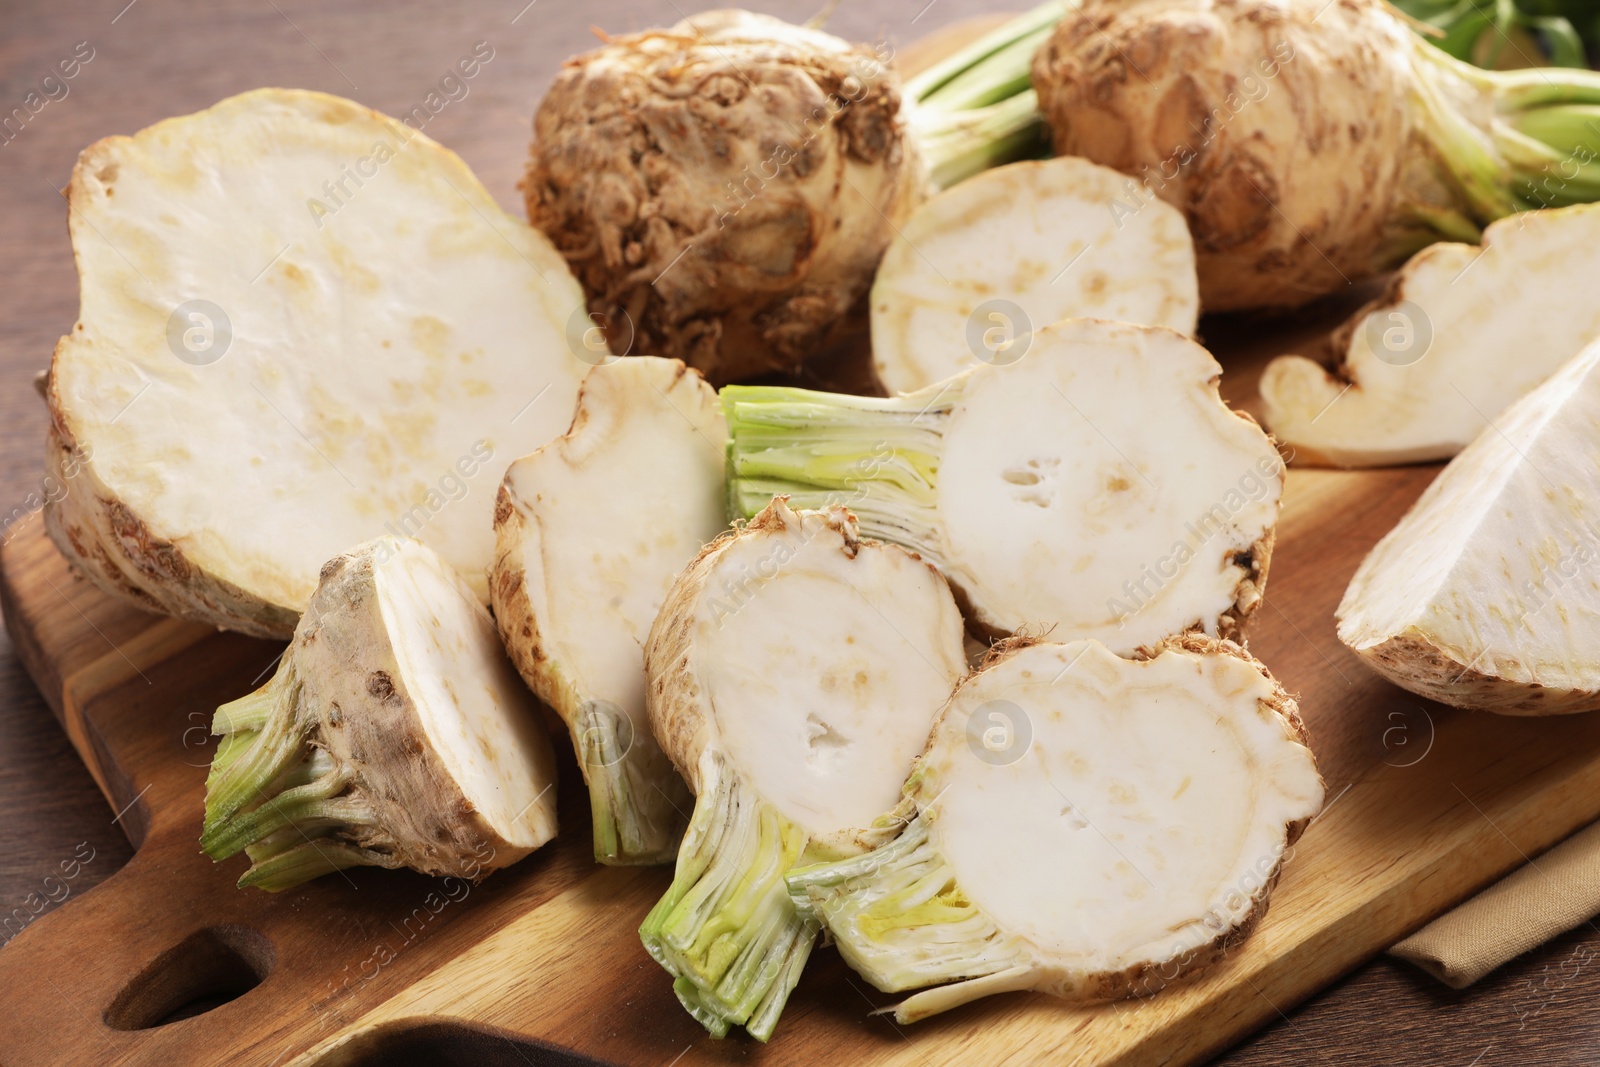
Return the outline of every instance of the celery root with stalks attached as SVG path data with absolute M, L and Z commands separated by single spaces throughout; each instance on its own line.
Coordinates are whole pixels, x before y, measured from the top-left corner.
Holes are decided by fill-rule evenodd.
M 1268 365 L 1260 384 L 1266 424 L 1302 460 L 1352 468 L 1437 460 L 1457 454 L 1510 404 L 1525 395 L 1600 334 L 1600 311 L 1591 264 L 1600 245 L 1600 205 L 1576 205 L 1507 218 L 1486 227 L 1481 247 L 1454 243 L 1435 244 L 1414 256 L 1393 279 L 1385 296 L 1357 314 L 1330 338 L 1339 360 L 1331 370 L 1301 356 L 1282 356 Z
M 1168 327 L 1192 335 L 1199 309 L 1193 246 L 1181 213 L 1141 190 L 1142 207 L 1128 208 L 1129 189 L 1141 189 L 1136 181 L 1112 170 L 1072 156 L 1020 162 L 989 170 L 928 200 L 900 229 L 885 254 L 871 291 L 872 352 L 878 378 L 892 392 L 907 392 L 945 378 L 976 362 L 1005 362 L 1018 355 L 1017 336 L 1070 317 L 1092 317 Z
M 1476 241 L 1487 224 L 1517 211 L 1600 200 L 1600 72 L 1560 68 L 1489 72 L 1454 59 L 1432 45 L 1380 0 L 1087 0 L 1065 16 L 1035 59 L 1034 86 L 1057 153 L 1079 155 L 1136 176 L 1185 214 L 1196 244 L 1202 305 L 1208 310 L 1299 305 L 1399 263 L 1435 240 Z
M 1063 9 L 1054 1 L 978 39 L 959 53 L 902 84 L 888 46 L 854 45 L 822 31 L 739 10 L 698 13 L 669 28 L 605 38 L 603 47 L 568 60 L 536 111 L 531 158 L 523 186 L 529 217 L 565 252 L 614 348 L 677 357 L 719 383 L 799 366 L 840 332 L 867 293 L 876 266 L 895 231 L 926 194 L 994 164 L 1042 152 L 1039 117 L 1028 77 L 1032 55 Z
M 937 565 L 955 588 L 978 635 L 992 636 L 1039 628 L 1062 640 L 1095 637 L 1123 653 L 1187 630 L 1235 637 L 1262 599 L 1285 472 L 1272 442 L 1249 417 L 1230 410 L 1218 395 L 1219 365 L 1200 345 L 1168 329 L 1075 318 L 1022 337 L 1015 362 L 977 365 L 943 382 L 887 400 L 772 386 L 730 386 L 721 391 L 730 433 L 728 464 L 730 512 L 748 516 L 777 494 L 788 494 L 798 507 L 848 502 L 866 535 L 905 545 Z
M 1286 853 L 1322 804 L 1324 789 L 1293 701 L 1260 664 L 1236 645 L 1193 636 L 1167 641 L 1138 660 L 1119 659 L 1097 642 L 1005 645 L 954 693 L 906 785 L 903 803 L 885 822 L 898 836 L 862 856 L 794 870 L 785 879 L 799 912 L 824 923 L 846 961 L 882 991 L 922 990 L 894 1008 L 897 1022 L 908 1023 L 994 993 L 1031 989 L 1077 1000 L 1144 995 L 1207 965 L 1249 935 L 1263 915 Z
M 569 729 L 591 800 L 595 855 L 602 863 L 660 863 L 673 859 L 690 804 L 688 791 L 653 737 L 645 707 L 643 643 L 676 575 L 726 527 L 722 489 L 725 430 L 716 394 L 700 375 L 677 361 L 642 356 L 594 368 L 584 380 L 572 429 L 562 438 L 511 465 L 503 482 L 495 517 L 499 553 L 489 582 L 498 626 L 507 649 L 531 689 L 560 715 Z
M 1366 557 L 1349 584 L 1337 612 L 1339 638 L 1377 672 L 1408 691 L 1451 705 L 1516 715 L 1543 715 L 1600 709 L 1600 581 L 1600 434 L 1600 344 L 1597 340 L 1540 386 L 1507 409 L 1443 470 L 1405 516 Z
M 288 638 L 317 585 L 319 568 L 334 555 L 383 533 L 416 537 L 441 554 L 487 603 L 485 572 L 493 560 L 493 492 L 506 462 L 550 441 L 565 429 L 585 366 L 569 349 L 569 323 L 583 320 L 583 293 L 546 236 L 505 213 L 459 157 L 404 124 L 347 100 L 315 92 L 263 88 L 89 147 L 79 157 L 67 195 L 81 290 L 79 322 L 56 346 L 46 389 L 51 414 L 47 469 L 73 475 L 73 491 L 45 505 L 45 524 L 60 551 L 100 587 L 141 607 L 263 637 Z
M 794 913 L 782 875 L 798 863 L 857 854 L 882 835 L 871 824 L 893 805 L 932 722 L 966 668 L 959 611 L 944 580 L 927 564 L 895 546 L 860 539 L 848 510 L 794 511 L 774 500 L 754 521 L 710 545 L 676 581 L 646 644 L 649 712 L 658 739 L 697 795 L 671 888 L 647 916 L 639 932 L 648 951 L 673 975 L 675 992 L 694 1017 L 719 1037 L 735 1024 L 767 1040 L 811 950 L 817 926 Z
M 506 658 L 491 620 L 469 587 L 437 554 L 420 543 L 384 537 L 364 544 L 330 561 L 273 678 L 256 692 L 218 708 L 212 730 L 222 736 L 207 780 L 202 850 L 218 862 L 245 851 L 252 863 L 238 884 L 278 891 L 341 868 L 371 864 L 474 879 L 511 864 L 555 835 L 555 761 L 534 702 Z

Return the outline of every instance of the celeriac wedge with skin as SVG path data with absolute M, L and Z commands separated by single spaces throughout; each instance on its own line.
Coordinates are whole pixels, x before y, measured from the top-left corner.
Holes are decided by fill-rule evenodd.
M 1330 340 L 1340 362 L 1330 371 L 1303 356 L 1283 356 L 1270 363 L 1260 383 L 1266 425 L 1300 460 L 1344 467 L 1371 467 L 1449 458 L 1459 452 L 1511 403 L 1526 394 L 1600 334 L 1600 302 L 1595 301 L 1591 262 L 1600 240 L 1600 205 L 1581 205 L 1552 210 L 1527 212 L 1489 225 L 1481 245 L 1435 244 L 1413 257 L 1394 278 L 1385 296 L 1353 317 Z
M 1025 355 L 1030 331 L 1070 317 L 1090 317 L 1169 327 L 1187 335 L 1194 333 L 1199 307 L 1194 250 L 1183 215 L 1127 176 L 1077 157 L 1021 162 L 984 172 L 926 201 L 899 230 L 879 266 L 870 297 L 873 360 L 879 379 L 892 392 L 909 392 L 945 378 L 977 362 L 1013 362 Z
M 515 862 L 555 835 L 555 762 L 535 704 L 507 659 L 489 616 L 467 583 L 437 555 L 419 542 L 385 537 L 365 543 L 330 561 L 273 678 L 256 692 L 218 708 L 212 732 L 222 735 L 207 781 L 202 849 L 218 862 L 244 850 L 253 864 L 238 883 L 278 892 L 333 870 L 360 865 L 407 867 L 437 876 L 478 877 Z
M 794 913 L 781 876 L 799 862 L 857 854 L 882 834 L 868 827 L 891 807 L 936 714 L 966 669 L 960 614 L 945 582 L 932 567 L 896 546 L 861 540 L 847 510 L 795 511 L 775 500 L 753 522 L 711 544 L 676 581 L 646 644 L 649 713 L 657 738 L 696 794 L 694 813 L 680 850 L 673 884 L 640 927 L 645 948 L 674 976 L 674 989 L 687 1009 L 717 1037 L 736 1024 L 766 1041 L 809 955 L 817 926 Z
M 1097 642 L 1049 644 L 1008 643 L 955 691 L 907 783 L 903 803 L 884 823 L 899 836 L 865 855 L 792 871 L 786 881 L 799 911 L 824 922 L 846 960 L 880 990 L 899 991 L 933 986 L 896 1006 L 896 1021 L 908 1023 L 992 993 L 1032 989 L 1072 999 L 1104 999 L 1149 993 L 1212 962 L 1249 935 L 1262 916 L 1286 853 L 1322 804 L 1324 790 L 1293 701 L 1262 666 L 1236 645 L 1193 636 L 1166 642 L 1140 660 L 1118 658 Z
M 1405 516 L 1374 548 L 1352 578 L 1337 612 L 1339 638 L 1378 673 L 1407 690 L 1450 705 L 1518 715 L 1543 715 L 1600 709 L 1600 583 L 1595 564 L 1600 551 L 1600 342 L 1592 343 L 1543 384 L 1507 409 L 1444 469 Z
M 728 387 L 721 391 L 731 439 L 728 466 L 730 512 L 751 515 L 775 495 L 787 493 L 798 507 L 846 502 L 859 518 L 863 534 L 908 546 L 939 567 L 961 598 L 975 632 L 989 637 L 1037 627 L 1062 640 L 1093 637 L 1124 653 L 1188 630 L 1233 638 L 1260 602 L 1270 558 L 1284 469 L 1272 442 L 1249 417 L 1230 410 L 1218 395 L 1219 364 L 1197 343 L 1168 329 L 1079 318 L 1035 331 L 1025 357 L 1012 365 L 982 364 L 916 392 L 885 400 L 778 387 Z
M 495 515 L 498 554 L 489 585 L 501 638 L 526 682 L 567 724 L 590 792 L 596 859 L 615 864 L 668 862 L 674 855 L 691 802 L 684 784 L 653 738 L 645 707 L 644 642 L 676 575 L 726 527 L 722 489 L 725 430 L 715 390 L 678 360 L 637 357 L 594 368 L 584 380 L 572 428 L 563 437 L 512 464 L 502 484 Z
M 79 157 L 67 195 L 81 290 L 80 320 L 56 348 L 47 385 L 52 424 L 46 464 L 53 474 L 79 460 L 69 493 L 46 507 L 46 525 L 60 550 L 101 587 L 147 608 L 261 636 L 288 637 L 313 593 L 324 561 L 379 534 L 416 536 L 442 554 L 486 603 L 494 492 L 505 462 L 548 442 L 565 429 L 586 364 L 568 347 L 569 322 L 582 319 L 583 295 L 546 237 L 503 212 L 459 157 L 396 120 L 334 96 L 265 88 L 91 147 Z

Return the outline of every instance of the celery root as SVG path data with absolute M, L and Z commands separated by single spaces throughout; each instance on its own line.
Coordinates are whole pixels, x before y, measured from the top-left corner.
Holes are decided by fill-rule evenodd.
M 1451 705 L 1517 715 L 1542 715 L 1600 709 L 1600 669 L 1594 652 L 1600 639 L 1600 585 L 1593 574 L 1600 556 L 1600 438 L 1600 341 L 1589 345 L 1543 384 L 1504 411 L 1443 470 L 1403 519 L 1373 548 L 1352 579 L 1337 611 L 1339 638 L 1380 674 L 1411 692 Z
M 898 547 L 861 539 L 847 510 L 794 511 L 776 500 L 750 523 L 709 546 L 675 583 L 646 644 L 649 712 L 657 738 L 696 794 L 694 813 L 678 857 L 674 882 L 640 927 L 645 948 L 671 973 L 682 1004 L 715 1035 L 739 1024 L 758 1039 L 767 1040 L 811 950 L 817 926 L 795 914 L 781 876 L 798 862 L 855 855 L 882 835 L 871 824 L 891 807 L 936 714 L 966 669 L 960 616 L 947 585 L 934 569 Z
M 555 765 L 535 704 L 506 658 L 493 625 L 470 587 L 435 553 L 418 542 L 380 537 L 331 560 L 271 681 L 255 692 L 218 709 L 212 729 L 222 737 L 207 780 L 202 850 L 218 862 L 245 851 L 252 863 L 239 885 L 278 891 L 341 868 L 372 864 L 475 879 L 528 855 L 555 835 Z
M 1249 417 L 1230 410 L 1216 391 L 1221 368 L 1199 344 L 1168 329 L 1076 318 L 1033 332 L 1026 355 L 1014 364 L 979 364 L 943 382 L 892 399 L 866 398 L 773 386 L 730 386 L 721 391 L 730 433 L 728 470 L 730 511 L 749 516 L 779 493 L 808 508 L 843 501 L 857 514 L 864 534 L 905 545 L 937 565 L 955 588 L 979 636 L 1046 630 L 1062 640 L 1095 637 L 1123 653 L 1190 629 L 1232 638 L 1262 600 L 1285 471 L 1271 441 Z
M 1297 460 L 1347 467 L 1366 467 L 1450 458 L 1476 437 L 1482 428 L 1600 335 L 1600 304 L 1593 299 L 1593 278 L 1586 266 L 1600 243 L 1600 205 L 1577 205 L 1503 219 L 1485 228 L 1481 247 L 1450 242 L 1429 246 L 1404 265 L 1380 300 L 1359 312 L 1330 338 L 1340 360 L 1331 370 L 1301 356 L 1283 356 L 1270 363 L 1260 383 L 1266 423 L 1277 438 L 1293 448 Z
M 1193 247 L 1182 215 L 1125 175 L 1082 159 L 1060 156 L 1052 160 L 1019 162 L 988 170 L 928 200 L 904 223 L 887 249 L 870 293 L 872 353 L 879 380 L 892 392 L 908 392 L 947 377 L 976 362 L 1009 362 L 1024 356 L 1030 331 L 1070 317 L 1092 317 L 1168 327 L 1192 335 L 1199 309 Z
M 562 438 L 511 465 L 502 485 L 495 517 L 498 551 L 489 586 L 501 635 L 524 680 L 567 723 L 589 789 L 596 859 L 615 864 L 666 862 L 674 856 L 691 801 L 683 783 L 656 743 L 646 715 L 643 644 L 675 577 L 725 526 L 722 487 L 725 430 L 716 394 L 698 374 L 677 361 L 641 356 L 597 367 L 585 378 L 572 429 Z
M 1137 177 L 1185 214 L 1196 244 L 1201 300 L 1207 310 L 1299 305 L 1393 266 L 1435 240 L 1476 241 L 1486 224 L 1518 211 L 1600 200 L 1600 72 L 1559 68 L 1489 72 L 1454 59 L 1425 41 L 1383 0 L 1088 0 L 1066 14 L 1034 59 L 1034 86 L 1057 153 L 1080 155 Z
M 883 824 L 898 836 L 864 855 L 793 870 L 785 879 L 799 912 L 823 922 L 847 961 L 882 991 L 924 989 L 895 1007 L 896 1020 L 906 1024 L 992 993 L 1032 989 L 1072 999 L 1105 999 L 1150 993 L 1207 965 L 1248 936 L 1263 915 L 1286 854 L 1323 801 L 1323 787 L 1293 701 L 1256 660 L 1232 643 L 1191 636 L 1166 642 L 1137 661 L 1116 657 L 1095 641 L 1055 645 L 1011 641 L 955 691 L 905 787 L 904 801 Z

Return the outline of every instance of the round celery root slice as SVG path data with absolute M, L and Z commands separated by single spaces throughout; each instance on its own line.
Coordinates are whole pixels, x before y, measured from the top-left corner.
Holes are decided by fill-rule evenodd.
M 1105 999 L 1156 992 L 1168 981 L 1202 967 L 1248 936 L 1264 913 L 1285 854 L 1320 807 L 1325 793 L 1293 701 L 1260 664 L 1234 643 L 1191 636 L 1168 641 L 1138 661 L 1118 658 L 1096 641 L 1049 645 L 1010 641 L 959 687 L 942 713 L 892 821 L 904 831 L 869 854 L 792 871 L 786 881 L 800 913 L 823 921 L 849 963 L 880 990 L 897 991 L 934 986 L 898 1005 L 895 1018 L 907 1023 L 993 993 L 1033 989 L 1072 999 Z
M 401 123 L 348 101 L 318 93 L 265 88 L 227 99 L 209 109 L 91 145 L 80 157 L 69 188 L 71 232 L 81 281 L 80 321 L 57 346 L 49 375 L 50 467 L 71 479 L 69 493 L 46 507 L 46 525 L 64 554 L 101 586 L 147 608 L 261 636 L 288 637 L 311 596 L 324 560 L 378 535 L 416 536 L 442 554 L 486 603 L 494 492 L 504 463 L 550 441 L 566 427 L 585 365 L 568 348 L 568 325 L 584 298 L 563 260 L 541 233 L 504 213 L 459 157 Z
M 1453 243 L 1433 245 L 1414 256 L 1393 279 L 1386 294 L 1335 331 L 1329 343 L 1340 359 L 1332 371 L 1302 356 L 1282 356 L 1269 364 L 1260 384 L 1266 424 L 1302 461 L 1344 467 L 1372 467 L 1450 458 L 1476 437 L 1484 424 L 1540 383 L 1600 333 L 1600 307 L 1587 266 L 1600 239 L 1600 205 L 1580 205 L 1560 209 L 1525 212 L 1487 226 L 1480 246 Z
M 330 561 L 273 678 L 258 691 L 218 709 L 212 729 L 221 739 L 207 782 L 202 849 L 218 862 L 245 850 L 253 864 L 238 884 L 279 891 L 328 872 L 356 865 L 403 866 L 434 875 L 477 879 L 535 850 L 555 835 L 555 762 L 535 704 L 506 657 L 489 616 L 463 578 L 421 543 L 385 537 L 364 544 Z
M 871 825 L 898 800 L 899 790 L 936 714 L 966 670 L 960 614 L 945 582 L 933 568 L 898 547 L 860 539 L 848 511 L 796 512 L 776 500 L 751 523 L 710 545 L 676 581 L 646 644 L 649 712 L 657 737 L 696 794 L 694 813 L 680 850 L 673 884 L 640 927 L 646 949 L 675 977 L 674 988 L 687 1009 L 716 1035 L 737 1024 L 766 1041 L 808 956 L 817 927 L 795 915 L 784 887 L 782 873 L 802 860 L 855 854 L 877 839 Z
M 1407 690 L 1450 705 L 1516 715 L 1543 715 L 1600 709 L 1600 587 L 1593 572 L 1600 549 L 1594 518 L 1600 507 L 1600 342 L 1592 343 L 1543 384 L 1508 408 L 1451 462 L 1356 570 L 1337 611 L 1339 638 L 1379 674 Z
M 939 566 L 962 599 L 975 631 L 985 636 L 1048 628 L 1057 639 L 1097 638 L 1120 654 L 1190 629 L 1231 639 L 1259 604 L 1268 568 L 1284 472 L 1273 442 L 1248 416 L 1228 409 L 1216 391 L 1221 367 L 1200 345 L 1170 330 L 1094 320 L 1068 320 L 1034 332 L 1026 357 L 1010 365 L 980 364 L 944 382 L 893 399 L 865 398 L 778 387 L 726 387 L 722 394 L 731 437 L 728 468 L 730 511 L 748 516 L 778 493 L 807 508 L 843 501 L 858 515 L 863 534 L 908 546 Z
M 1026 333 L 1069 317 L 1090 317 L 1169 327 L 1187 335 L 1194 333 L 1199 307 L 1193 244 L 1182 214 L 1132 178 L 1077 157 L 1015 163 L 981 173 L 925 202 L 898 231 L 879 267 L 870 297 L 872 352 L 879 379 L 891 392 L 909 392 L 943 379 L 975 363 L 1013 361 L 1026 351 Z
M 615 864 L 667 862 L 674 857 L 690 802 L 684 784 L 653 738 L 645 707 L 644 642 L 676 575 L 727 526 L 723 504 L 723 449 L 726 433 L 716 394 L 700 375 L 677 360 L 638 356 L 593 369 L 584 381 L 571 431 L 511 466 L 503 482 L 495 515 L 498 551 L 489 586 L 502 639 L 526 682 L 567 723 L 590 794 L 596 859 Z

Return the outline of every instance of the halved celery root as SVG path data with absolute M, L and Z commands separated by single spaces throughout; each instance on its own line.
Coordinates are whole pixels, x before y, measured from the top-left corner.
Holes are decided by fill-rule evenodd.
M 1600 204 L 1530 212 L 1493 223 L 1484 231 L 1482 246 L 1437 243 L 1414 256 L 1394 278 L 1386 295 L 1344 324 L 1330 340 L 1340 362 L 1330 371 L 1303 356 L 1283 356 L 1269 364 L 1260 385 L 1266 423 L 1278 439 L 1293 447 L 1298 459 L 1346 467 L 1368 467 L 1442 459 L 1455 455 L 1509 404 L 1530 391 L 1600 333 L 1600 303 L 1593 299 L 1593 281 L 1586 267 L 1600 241 Z
M 892 392 L 912 391 L 945 378 L 977 362 L 1011 362 L 1025 354 L 1029 331 L 1071 317 L 1092 317 L 1169 327 L 1187 335 L 1194 332 L 1199 306 L 1193 244 L 1182 214 L 1130 177 L 1080 158 L 1068 157 L 1015 163 L 981 173 L 919 206 L 888 246 L 870 293 L 872 349 L 879 380 Z
M 935 986 L 897 1005 L 896 1020 L 908 1023 L 995 992 L 1031 989 L 1078 1000 L 1145 994 L 1212 962 L 1251 932 L 1263 914 L 1286 852 L 1321 805 L 1324 790 L 1293 701 L 1261 665 L 1235 644 L 1191 636 L 1167 641 L 1139 661 L 1118 658 L 1096 641 L 1049 645 L 1010 641 L 959 687 L 942 713 L 888 826 L 901 832 L 892 842 L 864 855 L 792 871 L 786 882 L 800 913 L 823 921 L 847 961 L 880 990 L 895 991 Z
M 486 603 L 494 488 L 506 462 L 552 440 L 565 427 L 586 365 L 569 351 L 568 325 L 583 307 L 582 291 L 545 235 L 506 214 L 458 156 L 402 123 L 347 100 L 316 92 L 263 88 L 89 147 L 80 156 L 66 195 L 82 294 L 78 324 L 57 344 L 48 381 L 51 426 L 47 466 L 76 471 L 72 492 L 46 505 L 45 524 L 63 554 L 104 589 L 146 608 L 260 636 L 288 638 L 314 590 L 324 561 L 381 533 L 417 537 L 444 556 Z
M 519 860 L 555 835 L 555 761 L 533 701 L 506 658 L 489 617 L 468 585 L 438 555 L 418 542 L 379 538 L 337 557 L 323 567 L 321 581 L 272 680 L 254 693 L 218 708 L 212 729 L 222 737 L 207 780 L 202 849 L 218 862 L 245 850 L 253 863 L 238 884 L 278 891 L 341 868 L 359 865 L 404 866 L 430 874 L 477 878 Z
M 936 714 L 965 670 L 961 618 L 946 583 L 931 567 L 897 547 L 860 539 L 848 511 L 796 512 L 776 500 L 748 525 L 710 545 L 676 582 L 651 632 L 646 651 L 649 710 L 657 737 L 698 797 L 671 887 L 640 927 L 645 948 L 676 978 L 674 988 L 687 1009 L 715 1035 L 741 1024 L 756 1038 L 767 1040 L 810 952 L 816 927 L 794 913 L 781 876 L 801 860 L 851 856 L 882 835 L 867 828 L 891 807 Z
M 1600 588 L 1594 570 L 1600 551 L 1600 435 L 1600 342 L 1595 342 L 1497 419 L 1447 466 L 1407 514 L 1361 563 L 1338 608 L 1338 636 L 1380 674 L 1411 692 L 1451 705 L 1519 715 L 1542 715 L 1600 709 Z
M 1093 637 L 1124 653 L 1188 629 L 1233 638 L 1262 599 L 1284 471 L 1270 438 L 1247 416 L 1230 410 L 1218 396 L 1219 365 L 1201 346 L 1171 330 L 1092 320 L 1069 320 L 1034 332 L 1026 357 L 1011 365 L 980 364 L 944 382 L 892 399 L 866 398 L 779 387 L 727 387 L 721 392 L 731 437 L 728 472 L 731 513 L 750 515 L 779 493 L 805 508 L 843 501 L 858 515 L 863 534 L 905 545 L 939 566 L 963 600 L 977 632 L 992 636 L 1036 626 L 1063 640 Z
M 567 723 L 590 794 L 596 859 L 606 863 L 657 863 L 673 858 L 690 804 L 688 791 L 655 741 L 646 715 L 643 644 L 676 575 L 726 526 L 722 488 L 725 429 L 715 391 L 680 361 L 641 356 L 594 368 L 584 381 L 572 427 L 564 437 L 511 465 L 502 485 L 495 515 L 498 551 L 489 586 L 501 635 L 524 680 Z

